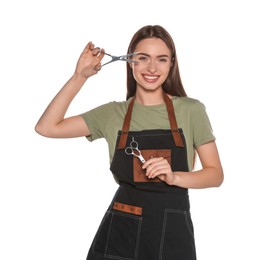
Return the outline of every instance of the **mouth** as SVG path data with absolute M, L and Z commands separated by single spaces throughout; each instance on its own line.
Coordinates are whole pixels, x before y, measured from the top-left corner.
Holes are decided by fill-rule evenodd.
M 160 77 L 159 75 L 152 75 L 144 74 L 142 75 L 143 77 L 146 82 L 153 83 L 157 81 Z

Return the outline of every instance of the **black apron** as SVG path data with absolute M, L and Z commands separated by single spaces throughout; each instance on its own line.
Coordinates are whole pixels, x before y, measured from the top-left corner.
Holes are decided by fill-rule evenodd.
M 182 130 L 177 127 L 173 104 L 167 95 L 163 93 L 164 100 L 167 108 L 170 124 L 170 130 L 155 130 L 129 131 L 132 110 L 134 103 L 134 97 L 129 105 L 122 128 L 118 135 L 114 157 L 110 168 L 120 185 L 104 217 L 96 234 L 88 254 L 87 260 L 102 260 L 107 259 L 130 260 L 196 260 L 196 255 L 192 220 L 190 216 L 190 209 L 188 193 L 187 189 L 169 185 L 157 178 L 153 179 L 148 179 L 141 167 L 142 163 L 134 156 L 127 155 L 125 151 L 125 147 L 130 145 L 131 141 L 137 141 L 142 154 L 145 160 L 151 157 L 165 157 L 169 162 L 173 171 L 188 171 L 187 154 L 185 140 Z

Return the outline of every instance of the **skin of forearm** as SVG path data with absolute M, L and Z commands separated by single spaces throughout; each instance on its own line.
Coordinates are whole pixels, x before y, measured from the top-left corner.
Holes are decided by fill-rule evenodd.
M 210 167 L 200 170 L 192 172 L 174 172 L 175 177 L 173 182 L 173 186 L 174 185 L 185 188 L 198 189 L 214 187 L 218 187 L 222 184 L 223 180 L 223 173 L 222 169 L 218 169 L 213 167 Z
M 67 111 L 70 104 L 74 98 L 80 90 L 86 81 L 87 79 L 75 73 L 67 82 L 63 87 L 53 99 L 44 112 L 37 123 L 35 128 L 36 132 L 40 132 L 42 133 L 45 131 L 50 131 L 47 129 L 57 126 L 64 118 L 66 111 Z

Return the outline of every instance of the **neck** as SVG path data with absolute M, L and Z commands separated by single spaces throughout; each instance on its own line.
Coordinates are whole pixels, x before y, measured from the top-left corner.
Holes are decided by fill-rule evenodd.
M 163 94 L 163 90 L 162 89 L 158 89 L 160 90 L 155 92 L 154 91 L 148 92 L 150 91 L 144 92 L 146 93 L 140 91 L 136 91 L 135 97 L 136 95 L 135 101 L 139 103 L 140 104 L 147 106 L 158 105 L 164 103 Z

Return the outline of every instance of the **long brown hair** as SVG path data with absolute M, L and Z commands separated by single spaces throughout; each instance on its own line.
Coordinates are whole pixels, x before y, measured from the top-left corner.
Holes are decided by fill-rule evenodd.
M 179 71 L 178 63 L 175 46 L 172 38 L 170 34 L 162 27 L 158 25 L 149 25 L 143 27 L 136 32 L 133 37 L 129 45 L 127 53 L 133 53 L 138 43 L 142 40 L 149 38 L 159 38 L 164 41 L 170 50 L 172 54 L 172 59 L 173 65 L 172 65 L 167 78 L 162 87 L 165 92 L 173 96 L 187 96 L 182 83 Z M 127 95 L 126 100 L 135 95 L 136 91 L 136 82 L 133 76 L 132 69 L 127 62 Z

